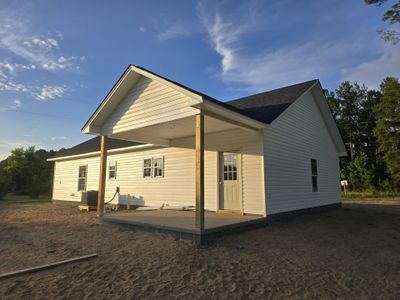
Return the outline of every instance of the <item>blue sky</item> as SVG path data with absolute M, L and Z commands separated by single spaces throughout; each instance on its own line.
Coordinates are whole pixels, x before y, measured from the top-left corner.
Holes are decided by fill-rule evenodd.
M 375 31 L 386 26 L 380 18 L 387 7 L 366 6 L 362 0 L 236 1 L 97 1 L 95 6 L 93 1 L 1 1 L 0 3 L 0 159 L 5 158 L 13 148 L 33 145 L 38 148 L 53 149 L 72 146 L 89 138 L 79 131 L 129 63 L 139 65 L 221 100 L 227 100 L 319 77 L 325 88 L 333 90 L 344 80 L 356 81 L 376 89 L 386 75 L 400 77 L 400 47 L 383 42 Z

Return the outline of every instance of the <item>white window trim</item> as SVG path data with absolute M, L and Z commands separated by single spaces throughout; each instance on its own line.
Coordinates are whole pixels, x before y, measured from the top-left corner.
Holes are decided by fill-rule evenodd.
M 162 178 L 164 177 L 165 165 L 165 156 L 157 156 L 155 157 L 143 158 L 142 171 L 142 177 L 145 178 Z M 161 159 L 162 163 L 162 169 L 161 167 L 162 173 L 162 175 L 155 176 L 155 160 L 159 160 L 157 159 Z M 151 160 L 151 164 L 150 167 L 145 167 L 145 160 Z M 150 169 L 150 176 L 145 176 L 145 172 L 144 174 L 145 168 L 148 169 Z
M 145 178 L 152 178 L 153 176 L 153 162 L 152 158 L 143 158 L 142 173 L 142 177 Z M 150 167 L 145 167 L 145 162 L 146 160 L 150 160 Z M 145 169 L 150 169 L 150 174 L 149 176 L 145 176 Z
M 152 158 L 152 168 L 153 172 L 152 172 L 154 177 L 157 178 L 164 177 L 164 156 L 160 157 L 156 157 Z M 162 175 L 156 175 L 155 168 L 156 170 L 155 165 L 155 160 L 161 160 L 161 171 Z
M 88 169 L 88 165 L 86 164 L 84 165 L 79 165 L 78 168 L 78 176 L 77 191 L 79 192 L 83 192 L 87 190 L 87 185 Z M 80 182 L 79 184 L 79 182 L 81 178 L 80 175 L 80 169 L 81 167 L 85 167 L 86 168 L 85 177 L 85 188 L 82 190 L 79 189 Z
M 112 161 L 114 162 L 109 162 L 108 169 L 108 179 L 111 180 L 116 180 L 117 178 L 117 161 Z M 110 169 L 113 165 L 115 168 L 115 172 L 114 170 L 115 176 L 116 177 L 111 178 L 110 175 Z

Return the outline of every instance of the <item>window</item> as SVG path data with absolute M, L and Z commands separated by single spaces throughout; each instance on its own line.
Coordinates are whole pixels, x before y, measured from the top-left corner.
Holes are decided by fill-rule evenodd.
M 152 175 L 152 159 L 144 159 L 143 170 L 143 177 L 151 177 Z
M 109 179 L 116 179 L 117 167 L 117 163 L 116 161 L 114 162 L 110 162 L 109 165 Z
M 312 184 L 312 191 L 314 192 L 318 192 L 318 175 L 317 164 L 317 160 L 313 159 L 311 159 L 311 166 Z
M 159 158 L 154 158 L 153 161 L 153 166 L 154 172 L 153 170 L 154 177 L 163 177 L 163 157 Z
M 143 166 L 143 177 L 163 177 L 164 175 L 164 157 L 159 157 L 155 158 L 150 158 L 144 159 Z
M 226 181 L 237 180 L 237 155 L 235 154 L 224 154 L 224 180 Z
M 78 191 L 84 191 L 86 190 L 87 176 L 87 165 L 81 165 L 83 166 L 79 166 L 78 181 Z

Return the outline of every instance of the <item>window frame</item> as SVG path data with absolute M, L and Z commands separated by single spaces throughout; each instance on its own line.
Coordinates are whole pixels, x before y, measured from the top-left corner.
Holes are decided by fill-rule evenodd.
M 78 182 L 77 191 L 79 192 L 83 192 L 87 190 L 87 185 L 88 169 L 88 165 L 86 164 L 84 165 L 79 165 L 78 168 Z M 80 180 L 84 178 L 85 179 L 84 186 L 84 188 L 82 189 L 80 189 Z M 85 176 L 80 176 L 81 174 L 81 167 L 84 167 L 85 169 Z
M 111 162 L 110 160 L 108 168 L 108 179 L 111 180 L 116 180 L 117 176 L 117 161 L 116 161 Z M 111 177 L 111 167 L 112 167 L 116 168 L 114 170 L 114 177 Z
M 156 156 L 158 157 L 144 158 L 143 157 L 142 173 L 142 177 L 145 178 L 162 178 L 164 177 L 165 157 L 163 156 Z M 161 167 L 157 166 L 156 168 L 156 161 L 160 161 Z M 149 175 L 145 175 L 146 170 L 150 170 L 150 171 Z M 146 166 L 146 161 L 150 161 L 150 166 Z M 156 175 L 158 174 L 157 170 L 161 170 L 161 175 Z
M 164 177 L 164 156 L 160 157 L 156 157 L 152 158 L 152 162 L 153 176 L 154 178 L 163 177 Z M 156 166 L 156 161 L 160 161 L 161 163 L 161 167 L 157 166 L 156 168 L 155 164 Z M 157 169 L 160 170 L 161 170 L 161 175 L 157 175 Z
M 319 191 L 319 187 L 318 168 L 318 160 L 313 158 L 310 159 L 311 175 L 311 189 L 312 193 L 318 193 Z M 314 166 L 313 162 L 315 162 L 315 168 L 314 170 Z M 315 178 L 315 182 L 314 180 Z
M 152 166 L 153 166 L 152 158 L 144 158 L 143 161 L 142 174 L 143 178 L 152 178 L 153 174 L 152 173 L 152 168 L 153 170 Z M 146 170 L 148 169 L 150 170 L 150 174 L 146 176 L 145 171 Z M 148 161 L 150 161 L 150 166 L 146 166 L 146 161 L 150 160 Z

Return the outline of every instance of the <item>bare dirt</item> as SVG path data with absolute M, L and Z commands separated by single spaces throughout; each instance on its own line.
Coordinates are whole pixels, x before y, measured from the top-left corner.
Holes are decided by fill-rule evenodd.
M 191 243 L 160 235 L 108 224 L 99 224 L 94 212 L 80 213 L 75 206 L 46 203 L 33 204 L 0 204 L 0 274 L 41 264 L 97 252 L 100 256 L 94 259 L 7 279 L 0 279 L 0 299 L 241 299 L 245 298 L 300 299 L 400 299 L 400 205 L 345 204 L 343 209 L 298 217 L 259 229 L 223 237 L 206 247 L 197 247 Z

